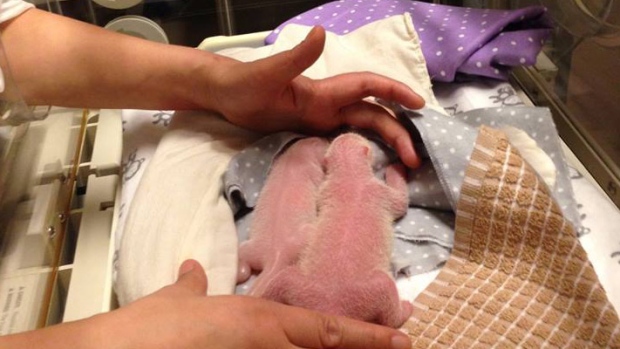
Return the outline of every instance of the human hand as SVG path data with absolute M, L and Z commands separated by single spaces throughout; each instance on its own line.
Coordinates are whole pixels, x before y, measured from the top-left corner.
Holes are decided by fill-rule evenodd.
M 346 318 L 327 315 L 247 296 L 206 296 L 207 280 L 203 269 L 196 261 L 188 260 L 182 264 L 177 282 L 114 312 L 103 315 L 98 319 L 108 347 L 123 348 L 251 348 L 255 349 L 300 348 L 331 348 L 370 349 L 377 348 L 408 349 L 412 346 L 408 336 L 396 330 Z
M 382 76 L 366 72 L 344 74 L 320 80 L 315 80 L 299 75 L 318 59 L 322 52 L 325 41 L 325 32 L 321 27 L 314 27 L 302 43 L 292 49 L 258 61 L 246 63 L 223 59 L 213 77 L 216 83 L 212 84 L 207 98 L 212 99 L 206 104 L 213 105 L 230 121 L 240 126 L 260 131 L 271 132 L 286 130 L 294 130 L 302 132 L 322 133 L 334 130 L 343 124 L 376 131 L 395 149 L 404 163 L 410 167 L 417 167 L 420 161 L 414 149 L 410 136 L 402 125 L 388 112 L 382 106 L 362 100 L 371 96 L 398 103 L 412 109 L 420 109 L 424 104 L 424 100 L 404 84 Z

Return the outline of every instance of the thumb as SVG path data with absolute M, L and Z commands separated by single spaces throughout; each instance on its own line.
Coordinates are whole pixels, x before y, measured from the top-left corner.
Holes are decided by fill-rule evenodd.
M 315 25 L 303 41 L 293 48 L 256 62 L 256 73 L 262 72 L 269 75 L 267 78 L 271 80 L 276 80 L 280 83 L 285 84 L 301 74 L 315 62 L 322 54 L 325 42 L 325 30 L 321 27 Z
M 206 295 L 207 287 L 207 277 L 205 272 L 200 263 L 195 260 L 189 259 L 182 263 L 179 269 L 179 276 L 173 287 L 179 288 L 184 292 L 194 295 L 201 296 Z

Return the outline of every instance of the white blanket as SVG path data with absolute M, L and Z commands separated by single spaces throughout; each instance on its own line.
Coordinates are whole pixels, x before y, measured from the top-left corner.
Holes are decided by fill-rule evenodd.
M 237 240 L 231 211 L 223 197 L 221 177 L 231 157 L 256 139 L 257 135 L 231 125 L 215 115 L 206 112 L 178 113 L 157 148 L 143 175 L 127 213 L 116 265 L 117 274 L 115 287 L 121 306 L 175 281 L 178 266 L 187 258 L 197 259 L 205 268 L 209 281 L 209 294 L 226 294 L 234 291 L 237 262 Z M 317 79 L 348 72 L 369 71 L 387 76 L 407 84 L 425 99 L 428 106 L 443 112 L 434 97 L 424 58 L 420 50 L 419 41 L 408 13 L 372 23 L 344 36 L 338 36 L 328 33 L 324 53 L 304 74 Z M 311 28 L 293 25 L 284 29 L 275 45 L 260 48 L 228 51 L 228 55 L 243 61 L 251 61 L 292 48 L 303 39 Z
M 232 125 L 219 117 L 198 112 L 178 114 L 159 144 L 155 153 L 139 184 L 126 221 L 118 257 L 116 289 L 120 304 L 125 304 L 175 281 L 178 267 L 183 260 L 194 257 L 208 270 L 209 290 L 213 295 L 231 293 L 234 287 L 237 261 L 237 242 L 232 213 L 221 193 L 221 177 L 231 157 L 255 139 L 256 135 Z

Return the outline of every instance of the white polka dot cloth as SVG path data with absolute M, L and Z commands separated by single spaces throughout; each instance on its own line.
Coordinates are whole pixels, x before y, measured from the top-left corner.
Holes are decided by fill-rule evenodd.
M 266 39 L 267 44 L 273 43 L 284 26 L 293 23 L 311 26 L 319 25 L 336 34 L 346 34 L 362 26 L 378 20 L 407 12 L 411 14 L 412 20 L 420 39 L 421 48 L 427 62 L 428 70 L 432 80 L 439 81 L 453 81 L 458 73 L 483 76 L 499 79 L 506 79 L 511 67 L 533 64 L 543 44 L 550 34 L 552 25 L 543 6 L 532 6 L 516 10 L 497 10 L 457 7 L 406 0 L 340 0 L 317 7 L 288 20 L 273 31 Z

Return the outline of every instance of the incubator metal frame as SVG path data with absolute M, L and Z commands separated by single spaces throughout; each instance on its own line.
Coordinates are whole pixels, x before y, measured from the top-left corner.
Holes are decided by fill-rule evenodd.
M 93 111 L 46 106 L 30 107 L 23 101 L 18 87 L 13 80 L 9 63 L 0 44 L 0 63 L 4 84 L 1 96 L 2 117 L 0 121 L 0 304 L 0 335 L 29 330 L 110 310 L 114 305 L 111 277 L 112 273 L 113 236 L 115 219 L 118 215 L 119 174 L 121 165 L 122 133 L 120 111 L 108 110 Z

